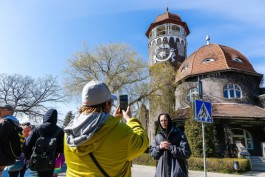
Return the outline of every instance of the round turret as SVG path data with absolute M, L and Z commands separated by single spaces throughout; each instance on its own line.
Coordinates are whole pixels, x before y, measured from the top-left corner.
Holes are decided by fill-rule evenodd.
M 186 37 L 190 32 L 186 23 L 182 21 L 180 17 L 167 11 L 163 14 L 159 16 L 155 19 L 154 23 L 151 24 L 146 33 L 147 38 L 148 36 L 149 42 L 148 46 L 149 52 L 149 65 L 151 66 L 158 62 L 165 62 L 169 61 L 174 66 L 177 68 L 184 60 L 186 57 L 186 52 L 187 44 Z

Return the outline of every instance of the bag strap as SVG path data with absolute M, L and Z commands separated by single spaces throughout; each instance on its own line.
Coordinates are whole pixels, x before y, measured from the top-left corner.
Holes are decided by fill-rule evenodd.
M 105 177 L 109 177 L 109 176 L 101 166 L 96 159 L 92 153 L 91 151 L 89 154 L 91 158 L 98 168 L 102 173 Z

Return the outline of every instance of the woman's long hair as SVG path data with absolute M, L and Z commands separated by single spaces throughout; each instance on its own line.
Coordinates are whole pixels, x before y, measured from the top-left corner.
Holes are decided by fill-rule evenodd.
M 170 115 L 167 113 L 161 113 L 158 117 L 158 124 L 161 129 L 161 131 L 165 133 L 166 134 L 170 133 L 169 132 L 172 128 L 172 123 Z M 165 128 L 164 130 L 160 122 L 160 118 L 163 114 L 167 119 L 168 122 L 166 130 Z
M 105 102 L 97 105 L 90 106 L 82 105 L 79 109 L 79 113 L 82 114 L 80 113 L 84 114 L 88 114 L 94 112 L 99 112 L 97 113 L 104 112 L 104 109 L 105 111 L 107 105 L 105 104 L 107 103 Z M 111 104 L 111 102 L 109 101 L 107 101 L 108 104 Z

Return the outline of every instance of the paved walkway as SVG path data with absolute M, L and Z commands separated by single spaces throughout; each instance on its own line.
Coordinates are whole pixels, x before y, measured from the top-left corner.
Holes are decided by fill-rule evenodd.
M 155 173 L 155 167 L 147 166 L 145 166 L 133 164 L 132 171 L 132 177 L 154 177 Z M 207 172 L 207 177 L 265 177 L 265 172 L 255 172 L 252 171 L 239 175 L 226 174 L 218 173 Z M 204 177 L 204 172 L 199 171 L 195 171 L 189 170 L 189 177 Z M 66 176 L 65 173 L 62 173 L 58 176 L 60 177 L 64 177 Z M 5 171 L 2 177 L 8 177 L 7 173 Z
M 154 177 L 155 175 L 155 167 L 139 165 L 133 164 L 132 171 L 132 177 Z M 207 177 L 265 177 L 265 172 L 253 172 L 251 171 L 244 174 L 240 175 L 238 175 L 227 174 L 217 173 L 207 172 Z M 204 177 L 204 172 L 198 171 L 193 171 L 189 170 L 189 177 Z M 65 175 L 64 173 L 59 175 L 61 177 L 65 177 Z
M 146 166 L 138 165 L 134 164 L 132 170 L 132 177 L 154 177 L 155 171 L 155 167 Z M 228 174 L 217 173 L 207 172 L 207 177 L 265 177 L 265 172 L 248 172 L 244 174 L 240 175 L 236 175 Z M 189 177 L 204 177 L 204 172 L 199 171 L 195 171 L 189 170 Z

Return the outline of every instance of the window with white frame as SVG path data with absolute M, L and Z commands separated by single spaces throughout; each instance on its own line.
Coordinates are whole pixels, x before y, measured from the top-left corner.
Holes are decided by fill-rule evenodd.
M 198 91 L 197 87 L 194 87 L 190 89 L 189 90 L 187 93 L 186 100 L 189 104 L 193 99 L 194 101 L 194 97 L 198 95 Z
M 242 92 L 240 86 L 236 84 L 230 83 L 229 83 L 225 85 L 224 88 L 223 92 L 224 94 L 224 98 L 232 99 L 235 98 L 242 98 Z
M 242 144 L 248 149 L 253 149 L 254 147 L 253 143 L 253 139 L 250 133 L 247 131 L 243 129 L 242 129 L 234 128 L 236 129 L 231 129 L 231 136 L 233 140 L 233 143 L 235 143 L 235 141 L 239 141 L 237 140 L 241 141 Z

